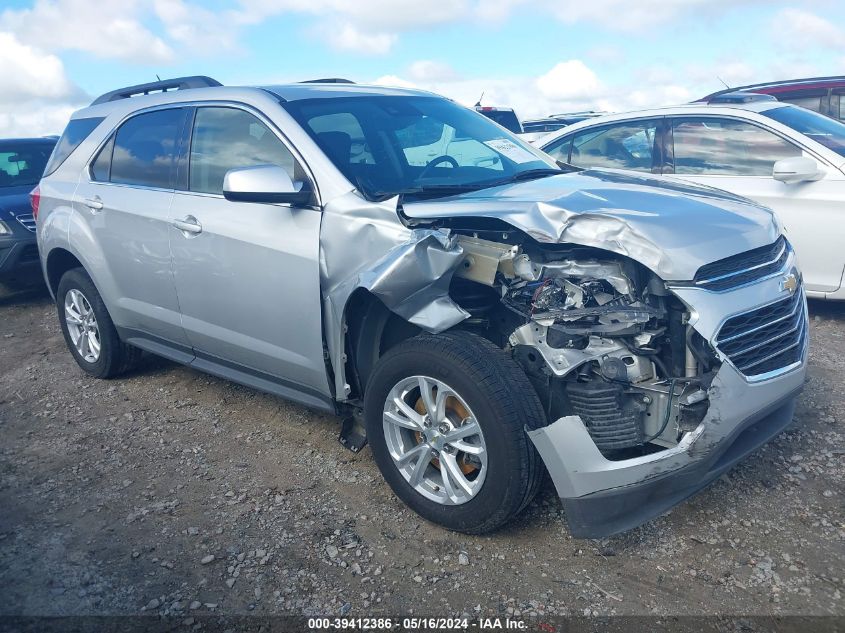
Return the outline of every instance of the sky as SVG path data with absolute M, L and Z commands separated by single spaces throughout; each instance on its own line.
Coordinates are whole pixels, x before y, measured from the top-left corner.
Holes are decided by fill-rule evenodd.
M 357 82 L 420 87 L 472 106 L 483 95 L 483 105 L 514 107 L 521 119 L 581 110 L 619 111 L 691 101 L 723 87 L 770 80 L 845 73 L 845 11 L 840 0 L 779 1 L 775 0 L 0 0 L 0 137 L 60 134 L 71 113 L 110 89 L 169 77 L 204 74 L 230 85 L 264 85 L 324 77 L 344 77 Z

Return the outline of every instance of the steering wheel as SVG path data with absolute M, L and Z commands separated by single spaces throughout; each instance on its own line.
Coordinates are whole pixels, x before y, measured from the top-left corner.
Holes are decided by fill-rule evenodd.
M 446 155 L 440 155 L 428 162 L 420 174 L 418 178 L 423 178 L 427 174 L 429 170 L 438 165 L 445 162 L 450 164 L 454 168 L 460 167 L 458 163 L 453 157 Z

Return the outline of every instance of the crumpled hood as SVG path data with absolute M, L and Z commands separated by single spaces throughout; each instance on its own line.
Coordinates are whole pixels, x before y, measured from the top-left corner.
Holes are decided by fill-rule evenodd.
M 403 203 L 404 215 L 416 219 L 475 217 L 497 218 L 527 233 L 539 242 L 577 244 L 599 248 L 628 256 L 648 267 L 665 280 L 691 280 L 702 265 L 771 243 L 778 237 L 779 229 L 773 213 L 765 207 L 724 191 L 671 179 L 611 170 L 587 170 L 529 181 L 515 183 L 435 200 Z

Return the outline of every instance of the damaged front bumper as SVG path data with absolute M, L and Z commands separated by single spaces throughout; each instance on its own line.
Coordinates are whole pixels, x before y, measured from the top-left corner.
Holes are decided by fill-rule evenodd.
M 764 379 L 748 379 L 728 361 L 723 362 L 709 389 L 710 406 L 704 418 L 695 430 L 684 435 L 678 445 L 662 451 L 630 459 L 612 461 L 602 456 L 579 416 L 564 416 L 546 427 L 527 431 L 545 463 L 563 503 L 571 533 L 577 537 L 597 538 L 612 535 L 633 528 L 661 514 L 697 492 L 787 427 L 792 420 L 796 398 L 805 382 L 807 347 L 805 343 L 798 363 L 766 375 Z M 712 320 L 711 315 L 732 315 L 757 307 L 784 293 L 777 278 L 731 292 L 716 294 L 697 289 L 672 289 L 693 311 L 694 327 L 708 340 L 714 340 L 723 320 Z M 742 311 L 737 306 L 749 306 Z

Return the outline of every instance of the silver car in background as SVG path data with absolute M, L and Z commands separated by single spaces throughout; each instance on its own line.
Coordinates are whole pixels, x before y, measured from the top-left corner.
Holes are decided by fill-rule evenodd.
M 572 534 L 595 537 L 629 529 L 666 510 L 704 486 L 789 424 L 804 380 L 807 349 L 806 302 L 794 254 L 771 211 L 733 195 L 655 177 L 564 168 L 481 115 L 428 92 L 348 84 L 310 83 L 258 88 L 224 87 L 206 77 L 190 77 L 116 90 L 73 115 L 33 199 L 42 265 L 69 349 L 85 372 L 107 379 L 131 368 L 142 349 L 342 417 L 341 442 L 356 451 L 368 442 L 378 466 L 396 495 L 425 518 L 454 530 L 480 534 L 500 527 L 526 508 L 548 471 L 562 500 Z M 442 138 L 461 139 L 425 161 L 419 158 Z

